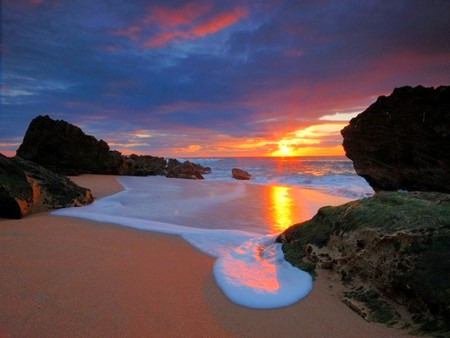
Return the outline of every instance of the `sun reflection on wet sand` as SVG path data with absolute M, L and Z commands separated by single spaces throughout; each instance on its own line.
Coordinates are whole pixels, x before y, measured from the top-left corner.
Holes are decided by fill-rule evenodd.
M 283 231 L 287 228 L 293 224 L 294 202 L 291 197 L 289 193 L 291 188 L 282 186 L 270 186 L 270 199 L 272 206 L 272 210 L 271 215 L 272 225 L 274 232 L 279 233 Z

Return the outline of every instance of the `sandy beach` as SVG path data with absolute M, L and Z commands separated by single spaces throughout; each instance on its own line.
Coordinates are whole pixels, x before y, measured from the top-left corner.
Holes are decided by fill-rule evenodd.
M 306 298 L 291 306 L 270 310 L 257 310 L 245 308 L 230 302 L 216 285 L 212 272 L 214 259 L 199 252 L 179 237 L 142 231 L 112 224 L 52 215 L 46 211 L 20 220 L 0 220 L 0 337 L 374 337 L 407 337 L 404 332 L 365 321 L 341 302 L 339 285 L 324 273 L 316 279 L 313 290 Z M 97 199 L 121 190 L 122 186 L 111 176 L 84 175 L 73 179 L 80 185 L 90 188 Z

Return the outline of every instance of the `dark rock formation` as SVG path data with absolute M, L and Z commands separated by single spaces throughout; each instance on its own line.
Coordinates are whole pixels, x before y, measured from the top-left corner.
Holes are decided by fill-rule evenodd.
M 420 86 L 415 88 L 408 87 L 398 88 L 388 97 L 382 96 L 366 110 L 350 121 L 350 124 L 341 131 L 344 140 L 343 145 L 347 156 L 353 161 L 356 172 L 361 176 L 365 178 L 375 191 L 386 190 L 431 191 L 450 192 L 450 87 L 426 88 Z
M 392 325 L 396 323 L 401 326 L 406 322 L 427 332 L 443 332 L 450 333 L 450 248 L 450 195 L 436 192 L 379 192 L 373 197 L 348 203 L 341 206 L 321 208 L 311 220 L 291 227 L 278 237 L 277 241 L 282 242 L 286 259 L 294 265 L 311 272 L 318 268 L 331 269 L 339 275 L 348 289 L 344 302 L 369 321 L 383 322 Z M 406 311 L 397 311 L 391 304 L 399 304 L 409 311 L 412 319 L 402 317 Z
M 62 120 L 54 120 L 47 116 L 37 116 L 30 124 L 22 143 L 17 151 L 17 156 L 37 163 L 50 170 L 64 175 L 95 174 L 106 174 L 140 176 L 157 175 L 166 175 L 170 177 L 193 178 L 204 178 L 200 175 L 212 170 L 190 162 L 182 165 L 177 160 L 179 168 L 166 167 L 167 161 L 162 157 L 130 155 L 125 157 L 119 151 L 111 151 L 107 143 L 102 140 L 98 141 L 95 137 L 85 134 L 81 129 Z
M 192 163 L 187 160 L 182 163 L 175 159 L 169 159 L 167 167 L 165 174 L 167 177 L 171 177 L 191 179 L 203 179 L 202 173 L 203 175 L 212 171 L 209 167 L 203 167 L 197 164 Z
M 234 179 L 241 180 L 250 180 L 251 176 L 251 174 L 241 169 L 237 168 L 233 168 L 232 171 L 232 176 Z
M 9 218 L 20 218 L 31 213 L 72 206 L 81 206 L 93 202 L 93 197 L 90 190 L 80 187 L 65 177 L 54 173 L 32 162 L 19 158 L 8 158 L 0 154 L 0 217 Z
M 85 134 L 81 129 L 62 120 L 53 120 L 48 116 L 37 116 L 30 124 L 24 138 L 23 142 L 17 151 L 17 156 L 37 163 L 54 172 L 69 175 L 75 175 L 84 173 L 101 174 L 118 174 L 123 160 L 119 153 L 111 152 L 107 143 L 102 140 L 98 141 L 95 137 Z
M 166 164 L 166 160 L 161 157 L 157 157 L 146 155 L 137 155 L 133 154 L 128 157 L 126 156 L 123 157 L 123 163 L 120 168 L 119 173 L 121 175 L 141 176 L 158 175 L 164 175 L 165 171 Z

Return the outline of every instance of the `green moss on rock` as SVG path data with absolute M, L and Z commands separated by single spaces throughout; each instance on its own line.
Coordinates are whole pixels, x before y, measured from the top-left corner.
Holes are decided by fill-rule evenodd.
M 442 193 L 428 192 L 380 192 L 372 197 L 355 201 L 336 207 L 323 207 L 311 220 L 293 226 L 278 237 L 277 241 L 282 242 L 286 259 L 293 265 L 310 272 L 321 266 L 330 267 L 339 274 L 350 290 L 354 291 L 362 285 L 376 293 L 377 297 L 368 297 L 375 294 L 360 294 L 360 301 L 367 304 L 370 320 L 388 323 L 393 315 L 387 309 L 389 302 L 384 302 L 383 298 L 404 305 L 410 312 L 416 326 L 427 332 L 450 332 L 450 195 Z M 356 294 L 350 294 L 348 298 L 355 298 Z

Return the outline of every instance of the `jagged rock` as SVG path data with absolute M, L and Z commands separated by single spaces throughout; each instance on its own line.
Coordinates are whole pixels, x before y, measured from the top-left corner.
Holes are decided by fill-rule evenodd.
M 54 173 L 32 162 L 19 158 L 8 158 L 0 154 L 0 217 L 11 218 L 20 218 L 31 213 L 66 207 L 86 205 L 94 201 L 91 191 L 88 189 L 80 187 L 65 177 Z
M 94 174 L 107 174 L 136 176 L 163 175 L 167 173 L 169 177 L 193 178 L 198 179 L 203 178 L 202 175 L 212 170 L 190 162 L 182 164 L 176 160 L 178 168 L 166 167 L 167 162 L 164 158 L 145 155 L 140 156 L 133 154 L 129 156 L 123 156 L 119 151 L 111 151 L 107 143 L 102 140 L 98 141 L 94 136 L 86 135 L 81 129 L 62 120 L 54 120 L 47 116 L 37 116 L 30 124 L 24 138 L 23 142 L 17 151 L 17 156 L 35 162 L 52 171 L 66 175 L 76 175 L 89 173 Z
M 365 178 L 375 191 L 386 190 L 431 191 L 450 192 L 450 86 L 443 86 L 435 88 L 413 87 L 396 88 L 389 97 L 382 96 L 378 98 L 376 102 L 355 118 L 351 120 L 349 125 L 342 130 L 343 144 L 346 154 L 353 162 L 356 173 Z
M 450 332 L 450 268 L 450 194 L 434 192 L 379 192 L 372 197 L 355 201 L 336 207 L 323 207 L 311 220 L 293 226 L 278 237 L 277 241 L 282 242 L 286 259 L 294 265 L 313 273 L 319 267 L 327 268 L 331 267 L 340 277 L 349 290 L 345 297 L 346 303 L 361 309 L 367 319 L 394 325 L 394 317 L 399 322 L 408 322 L 408 318 L 403 318 L 389 303 L 403 304 L 404 308 L 410 311 L 416 325 L 426 332 Z
M 123 168 L 120 172 L 121 175 L 146 176 L 153 175 L 163 175 L 166 164 L 166 160 L 161 157 L 157 157 L 146 155 L 137 155 L 133 154 L 128 157 L 125 157 Z
M 187 160 L 182 163 L 175 159 L 170 159 L 168 163 L 166 174 L 167 177 L 177 178 L 194 179 L 203 179 L 202 172 L 204 172 L 201 166 L 194 164 Z
M 62 120 L 54 120 L 47 116 L 39 116 L 32 120 L 27 130 L 22 143 L 17 151 L 17 156 L 37 163 L 54 172 L 66 175 L 75 175 L 87 173 L 98 174 L 118 174 L 121 165 L 123 161 L 119 153 L 111 152 L 107 143 L 102 140 L 98 141 L 95 137 L 86 134 L 79 128 Z
M 237 168 L 233 168 L 232 171 L 232 176 L 234 179 L 241 180 L 250 180 L 251 176 L 251 174 L 241 169 Z

